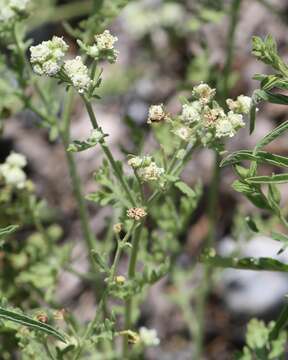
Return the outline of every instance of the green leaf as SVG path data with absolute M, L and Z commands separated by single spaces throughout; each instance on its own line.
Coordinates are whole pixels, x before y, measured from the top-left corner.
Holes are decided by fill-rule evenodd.
M 9 225 L 9 226 L 2 228 L 0 228 L 0 239 L 2 239 L 15 232 L 19 227 L 18 225 Z
M 88 149 L 95 146 L 103 140 L 107 135 L 104 134 L 101 129 L 94 129 L 92 132 L 91 136 L 87 139 L 83 141 L 76 140 L 74 141 L 70 144 L 69 145 L 67 149 L 68 152 L 80 152 Z
M 217 255 L 213 256 L 204 255 L 201 257 L 201 261 L 209 264 L 216 267 L 229 268 L 241 269 L 246 270 L 258 270 L 271 271 L 288 272 L 288 264 L 283 263 L 275 259 L 263 257 L 258 258 L 248 257 L 240 258 L 226 257 L 222 257 Z
M 285 132 L 288 128 L 288 121 L 285 121 L 285 122 L 281 124 L 273 130 L 262 139 L 258 142 L 255 148 L 255 152 L 273 141 Z
M 185 183 L 181 181 L 178 181 L 174 183 L 175 187 L 177 187 L 181 192 L 189 197 L 195 197 L 196 195 L 196 193 Z
M 245 219 L 246 222 L 250 229 L 254 232 L 258 233 L 259 231 L 259 230 L 254 220 L 249 216 L 248 215 Z
M 65 336 L 53 327 L 52 326 L 33 319 L 23 314 L 0 307 L 0 318 L 14 322 L 31 328 L 35 330 L 41 331 L 49 335 L 51 335 L 63 342 L 66 343 L 66 341 Z
M 263 163 L 270 164 L 275 166 L 284 167 L 288 167 L 288 158 L 283 156 L 263 151 L 259 151 L 255 154 L 253 154 L 253 151 L 247 150 L 241 150 L 228 155 L 225 159 L 224 158 L 220 164 L 221 168 L 222 167 L 229 165 L 233 165 L 241 162 L 246 160 L 255 161 L 259 163 Z
M 259 100 L 264 101 L 270 102 L 270 103 L 286 105 L 288 104 L 288 96 L 281 94 L 275 94 L 267 91 L 261 90 L 256 90 L 256 92 L 255 93 Z
M 279 174 L 268 176 L 258 176 L 247 178 L 246 181 L 252 184 L 280 184 L 287 183 L 288 181 L 288 173 L 283 173 L 285 174 Z
M 91 253 L 93 259 L 96 264 L 101 272 L 109 272 L 109 269 L 107 263 L 106 264 L 104 256 L 100 255 L 96 250 L 92 250 Z

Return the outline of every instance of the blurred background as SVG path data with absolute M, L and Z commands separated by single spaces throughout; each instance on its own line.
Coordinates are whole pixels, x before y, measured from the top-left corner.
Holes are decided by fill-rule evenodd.
M 95 107 L 98 119 L 105 132 L 110 134 L 108 140 L 118 158 L 124 158 L 121 148 L 129 152 L 135 139 L 145 136 L 145 148 L 156 147 L 155 142 L 146 124 L 148 109 L 151 104 L 165 103 L 170 113 L 175 114 L 180 110 L 179 96 L 189 94 L 193 85 L 203 81 L 214 87 L 221 78 L 227 56 L 227 38 L 229 30 L 228 14 L 232 1 L 210 0 L 139 0 L 129 2 L 119 13 L 112 16 L 108 27 L 118 38 L 117 48 L 120 53 L 117 63 L 104 66 L 103 84 L 100 90 L 101 99 Z M 147 352 L 147 359 L 168 360 L 177 359 L 181 360 L 190 359 L 193 341 L 189 327 L 194 320 L 190 318 L 189 306 L 193 307 L 193 296 L 201 268 L 194 269 L 193 276 L 184 270 L 196 262 L 208 231 L 208 220 L 205 209 L 213 165 L 213 153 L 209 150 L 201 150 L 194 156 L 183 176 L 186 182 L 192 185 L 201 179 L 204 189 L 200 204 L 188 224 L 186 233 L 181 235 L 180 241 L 179 264 L 185 275 L 179 277 L 178 287 L 172 286 L 166 278 L 153 286 L 142 308 L 143 315 L 140 321 L 156 329 L 162 341 L 160 346 Z M 288 280 L 285 274 L 234 270 L 219 270 L 206 307 L 205 324 L 205 352 L 207 359 L 232 359 L 235 351 L 241 349 L 244 343 L 245 325 L 253 315 L 270 321 L 277 314 L 288 290 Z M 80 240 L 82 236 L 76 206 L 72 195 L 63 146 L 56 141 L 50 141 L 47 130 L 37 127 L 37 116 L 28 111 L 22 111 L 5 121 L 5 131 L 0 140 L 0 159 L 2 163 L 12 150 L 23 153 L 29 161 L 28 172 L 36 187 L 37 192 L 53 210 L 64 232 L 62 243 L 72 239 L 75 243 L 72 267 L 83 273 L 88 266 L 85 247 Z M 236 26 L 234 55 L 232 61 L 232 74 L 229 78 L 230 98 L 242 94 L 250 96 L 259 83 L 251 78 L 254 74 L 268 72 L 264 65 L 256 61 L 251 52 L 251 38 L 255 35 L 263 37 L 271 33 L 278 43 L 281 56 L 287 58 L 288 0 L 241 0 Z M 221 176 L 219 201 L 215 209 L 217 250 L 224 255 L 236 250 L 246 256 L 270 256 L 279 250 L 279 244 L 270 238 L 259 235 L 255 236 L 247 227 L 243 218 L 250 214 L 258 216 L 256 209 L 230 187 L 235 177 L 231 169 L 223 168 Z M 93 1 L 58 1 L 38 0 L 33 15 L 29 21 L 29 37 L 34 39 L 35 44 L 50 39 L 52 35 L 64 36 L 73 48 L 75 43 L 69 29 L 77 26 L 91 15 Z M 57 300 L 76 314 L 84 321 L 91 318 L 95 307 L 93 295 L 85 283 L 69 272 L 62 271 L 57 289 Z M 287 111 L 283 105 L 260 105 L 255 132 L 250 137 L 247 129 L 243 129 L 228 144 L 228 150 L 251 148 L 257 140 L 286 118 Z M 94 172 L 102 159 L 99 150 L 92 149 L 75 155 L 86 194 L 95 190 Z M 81 102 L 76 99 L 71 131 L 72 139 L 86 138 L 90 132 L 90 124 Z M 106 227 L 111 211 L 110 207 L 100 208 L 88 202 L 92 227 L 99 238 Z M 269 146 L 269 151 L 288 156 L 287 139 L 281 138 Z M 284 199 L 288 198 L 288 188 L 282 187 Z M 285 253 L 277 257 L 288 263 L 288 257 Z M 0 83 L 0 95 L 5 97 L 5 89 Z M 182 294 L 187 304 L 181 303 Z

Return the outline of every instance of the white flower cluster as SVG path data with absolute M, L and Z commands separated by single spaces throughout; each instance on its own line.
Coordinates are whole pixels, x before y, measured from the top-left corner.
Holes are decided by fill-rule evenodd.
M 6 159 L 4 163 L 0 165 L 0 178 L 4 178 L 3 179 L 6 185 L 9 185 L 17 188 L 18 189 L 23 189 L 25 186 L 26 179 L 26 175 L 23 169 L 26 165 L 27 163 L 26 159 L 23 155 L 16 153 L 12 152 Z
M 138 157 L 140 156 L 136 156 L 130 159 L 129 158 L 128 164 L 135 169 L 137 169 L 137 172 L 139 177 L 143 182 L 156 181 L 160 179 L 164 174 L 164 168 L 158 167 L 156 163 L 154 162 L 150 156 Z
M 248 114 L 250 110 L 251 106 L 251 102 L 252 102 L 251 98 L 243 95 L 241 95 L 237 97 L 236 101 L 234 101 L 231 99 L 227 99 L 226 102 L 230 110 L 234 112 L 239 113 Z
M 141 327 L 139 330 L 139 334 L 141 343 L 145 346 L 147 347 L 152 346 L 157 346 L 160 344 L 160 340 L 157 335 L 157 331 L 154 329 L 149 329 L 145 327 Z
M 55 76 L 59 71 L 61 69 L 63 57 L 64 57 L 68 49 L 68 46 L 62 38 L 55 36 L 51 39 L 53 40 L 44 41 L 40 44 L 36 46 L 31 46 L 30 49 L 31 56 L 30 60 L 33 67 L 34 72 L 40 75 Z
M 187 101 L 182 107 L 182 110 L 179 116 L 170 123 L 172 127 L 172 132 L 182 140 L 188 142 L 195 143 L 195 141 L 201 142 L 205 147 L 214 144 L 217 139 L 228 137 L 233 137 L 239 129 L 245 126 L 243 115 L 248 113 L 251 105 L 251 98 L 243 95 L 241 95 L 234 101 L 231 99 L 227 99 L 227 104 L 230 111 L 226 112 L 214 99 L 216 93 L 214 89 L 210 88 L 207 84 L 202 83 L 193 88 L 192 93 L 194 100 L 190 102 Z M 161 109 L 155 109 L 159 111 Z
M 95 35 L 95 42 L 93 45 L 89 46 L 84 44 L 83 42 L 79 41 L 78 42 L 80 46 L 87 54 L 88 55 L 96 60 L 106 60 L 106 58 L 109 62 L 113 63 L 117 60 L 118 52 L 118 51 L 114 49 L 114 45 L 118 40 L 118 38 L 112 35 L 109 30 L 105 30 L 103 33 Z
M 91 85 L 92 81 L 89 76 L 88 68 L 87 67 L 83 62 L 80 56 L 78 56 L 74 59 L 65 61 L 64 65 L 64 69 L 66 74 L 72 83 L 79 93 L 84 93 L 85 90 L 88 90 L 89 86 Z
M 1 2 L 0 13 L 0 23 L 4 23 L 7 25 L 9 25 L 19 20 L 23 17 L 27 15 L 28 11 L 28 7 L 30 3 L 30 0 L 6 0 L 8 1 L 3 1 Z

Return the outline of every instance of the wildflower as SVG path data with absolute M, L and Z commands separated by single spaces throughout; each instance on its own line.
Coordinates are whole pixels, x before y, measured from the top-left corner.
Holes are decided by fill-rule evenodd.
M 120 275 L 118 276 L 116 276 L 115 279 L 116 283 L 120 285 L 123 285 L 125 283 L 126 279 L 124 276 Z
M 26 175 L 24 171 L 21 169 L 27 164 L 27 160 L 26 159 L 23 155 L 16 153 L 12 153 L 6 158 L 5 163 L 0 165 L 0 175 L 4 180 L 7 186 L 8 185 L 14 186 L 19 189 L 20 189 L 24 188 L 26 180 Z
M 27 161 L 24 155 L 17 153 L 13 152 L 7 157 L 5 162 L 11 166 L 13 166 L 21 168 L 25 167 L 27 165 Z
M 204 104 L 208 104 L 213 98 L 215 96 L 216 90 L 211 88 L 208 84 L 202 83 L 193 88 L 192 95 L 196 97 L 200 102 Z
M 207 106 L 205 106 L 203 113 L 203 125 L 206 127 L 210 128 L 214 128 L 216 124 L 217 120 L 221 119 L 219 118 L 224 118 L 225 116 L 224 110 L 221 107 L 211 108 Z
M 37 313 L 36 318 L 37 320 L 43 323 L 48 323 L 48 317 L 46 313 L 42 312 L 38 314 Z
M 128 217 L 137 221 L 138 221 L 145 217 L 147 214 L 145 210 L 146 209 L 134 207 L 127 210 L 127 215 Z
M 82 93 L 88 89 L 91 83 L 91 80 L 89 76 L 88 69 L 84 63 L 83 62 L 80 56 L 78 56 L 74 59 L 65 61 L 64 65 L 64 69 L 66 73 L 66 74 L 71 81 L 73 85 L 78 91 L 80 93 Z
M 191 124 L 191 123 L 200 121 L 201 115 L 201 110 L 202 106 L 201 105 L 198 101 L 195 101 L 190 104 L 184 104 L 182 107 L 182 112 L 180 116 L 181 119 L 184 123 Z
M 63 307 L 62 309 L 56 310 L 53 314 L 53 318 L 56 320 L 64 320 L 65 318 L 65 316 L 67 312 Z
M 149 110 L 147 123 L 149 124 L 154 123 L 158 123 L 167 120 L 168 116 L 168 114 L 164 111 L 164 107 L 163 104 L 158 104 L 160 105 L 154 105 L 150 106 Z
M 128 160 L 128 165 L 135 169 L 142 167 L 146 167 L 150 165 L 152 161 L 152 158 L 150 156 L 138 157 L 140 156 L 136 156 L 131 158 Z
M 140 341 L 142 342 L 144 346 L 157 346 L 160 344 L 160 340 L 157 335 L 157 331 L 154 329 L 148 329 L 145 327 L 141 327 L 139 330 Z
M 100 50 L 112 50 L 114 46 L 114 43 L 118 41 L 118 38 L 112 35 L 109 30 L 105 30 L 102 34 L 95 35 L 96 45 L 97 43 L 97 48 Z
M 28 7 L 30 3 L 30 0 L 8 0 L 5 5 L 1 3 L 0 14 L 0 23 L 4 24 L 8 27 L 12 25 L 17 21 L 26 16 L 27 16 L 28 12 Z
M 143 182 L 151 181 L 155 181 L 160 179 L 160 178 L 164 173 L 164 169 L 157 166 L 158 165 L 154 162 L 151 162 L 148 166 L 142 167 L 138 170 L 138 174 L 140 178 Z
M 115 225 L 114 223 L 113 229 L 114 233 L 118 234 L 122 231 L 123 225 L 122 223 L 116 223 Z
M 190 137 L 191 133 L 191 132 L 190 128 L 183 126 L 181 127 L 180 127 L 174 130 L 175 135 L 176 135 L 181 139 L 185 141 L 188 141 Z
M 30 49 L 31 56 L 30 59 L 34 72 L 40 75 L 54 76 L 58 73 L 61 68 L 62 64 L 62 60 L 68 50 L 68 46 L 64 40 L 60 37 L 54 36 L 52 40 L 44 41 L 36 46 L 31 46 Z
M 249 113 L 252 101 L 252 100 L 250 97 L 242 95 L 241 95 L 237 97 L 236 101 L 234 101 L 231 99 L 227 99 L 226 102 L 228 106 L 231 111 L 244 114 L 248 114 Z
M 245 126 L 245 121 L 244 123 L 242 114 L 235 113 L 232 111 L 230 111 L 227 116 L 232 125 L 235 130 L 237 130 Z
M 216 127 L 216 137 L 218 138 L 225 137 L 230 136 L 228 137 L 233 137 L 235 134 L 235 130 L 231 122 L 227 117 L 223 117 L 217 122 Z

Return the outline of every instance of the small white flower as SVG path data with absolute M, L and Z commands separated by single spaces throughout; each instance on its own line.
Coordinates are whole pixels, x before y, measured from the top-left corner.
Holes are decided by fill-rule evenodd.
M 190 128 L 183 126 L 181 127 L 180 127 L 175 130 L 174 131 L 175 135 L 176 135 L 181 139 L 185 141 L 188 141 L 190 137 L 191 133 L 191 132 Z
M 244 127 L 245 125 L 245 121 L 244 123 L 242 114 L 238 114 L 233 112 L 234 111 L 230 111 L 227 116 L 232 125 L 234 129 L 239 130 L 237 129 Z
M 109 30 L 105 30 L 102 34 L 95 35 L 95 39 L 97 46 L 98 49 L 101 50 L 111 50 L 114 48 L 114 44 L 117 40 L 118 42 L 118 38 L 113 36 L 110 32 Z
M 9 165 L 10 164 L 5 163 L 1 165 L 0 166 L 0 173 L 4 179 L 6 184 L 9 185 L 15 186 L 16 188 L 20 189 L 24 188 L 26 179 L 26 175 L 22 169 L 18 167 Z
M 182 112 L 180 116 L 181 120 L 184 122 L 189 124 L 195 122 L 199 122 L 201 117 L 201 104 L 197 101 L 195 101 L 190 104 L 184 104 L 182 107 Z
M 11 166 L 16 166 L 14 167 L 22 168 L 26 166 L 27 165 L 27 161 L 25 156 L 21 154 L 13 152 L 6 158 L 5 163 L 6 163 Z
M 249 113 L 252 101 L 252 100 L 250 97 L 242 95 L 241 95 L 237 97 L 236 101 L 234 101 L 231 99 L 227 99 L 226 102 L 230 110 L 239 113 L 247 114 Z
M 158 165 L 154 162 L 151 162 L 148 166 L 144 167 L 141 167 L 138 171 L 139 176 L 143 182 L 159 180 L 164 173 L 164 169 L 157 166 Z
M 162 104 L 158 104 L 160 105 L 154 105 L 150 106 L 149 110 L 147 123 L 150 124 L 150 123 L 159 122 L 163 121 L 167 119 L 167 114 L 164 109 L 164 105 Z
M 216 125 L 217 121 L 221 118 L 225 117 L 225 113 L 223 109 L 220 107 L 210 108 L 209 106 L 205 106 L 204 108 L 203 115 L 203 125 L 207 128 L 214 128 Z
M 80 93 L 82 93 L 88 89 L 91 83 L 87 66 L 84 64 L 80 56 L 78 56 L 74 59 L 65 61 L 64 65 L 64 69 L 67 75 L 70 79 L 73 85 L 78 91 Z
M 216 127 L 216 137 L 218 138 L 225 137 L 230 136 L 228 137 L 233 137 L 235 134 L 235 130 L 231 122 L 227 117 L 223 117 L 217 122 Z
M 141 327 L 139 330 L 140 341 L 142 342 L 144 346 L 157 346 L 160 344 L 160 340 L 157 335 L 157 331 L 154 329 L 148 329 L 145 327 Z
M 31 46 L 30 51 L 31 55 L 30 60 L 33 67 L 34 72 L 40 75 L 44 74 L 48 76 L 53 76 L 57 74 L 60 69 L 62 65 L 62 60 L 68 50 L 68 46 L 62 38 L 55 36 L 51 39 L 53 40 L 44 41 L 36 46 Z
M 29 6 L 30 0 L 10 0 L 9 2 L 9 6 L 14 10 L 21 12 L 26 11 L 28 4 Z
M 216 90 L 211 88 L 208 84 L 202 83 L 193 88 L 192 95 L 197 97 L 201 103 L 206 104 L 210 102 L 213 98 L 215 96 Z
M 150 156 L 138 157 L 140 156 L 135 156 L 128 160 L 128 165 L 135 169 L 142 167 L 146 167 L 150 165 L 152 161 L 152 158 Z
M 8 6 L 6 5 L 7 6 L 3 6 L 0 10 L 0 21 L 3 22 L 8 22 L 13 19 L 16 15 L 14 11 Z

